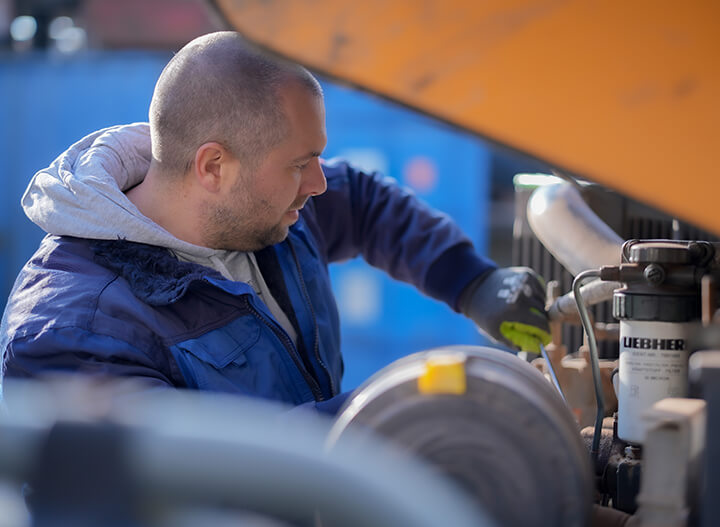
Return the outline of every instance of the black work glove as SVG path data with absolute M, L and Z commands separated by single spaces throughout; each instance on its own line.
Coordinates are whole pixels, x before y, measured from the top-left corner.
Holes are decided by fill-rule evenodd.
M 548 344 L 551 338 L 547 315 L 545 309 L 545 292 L 542 278 L 531 269 L 526 267 L 498 268 L 482 275 L 469 284 L 461 295 L 459 305 L 460 311 L 470 318 L 478 325 L 480 330 L 495 340 L 512 348 L 536 353 L 540 353 L 540 343 Z

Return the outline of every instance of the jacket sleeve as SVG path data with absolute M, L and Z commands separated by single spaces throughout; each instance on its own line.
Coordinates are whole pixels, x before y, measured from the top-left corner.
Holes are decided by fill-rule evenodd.
M 77 372 L 105 377 L 132 377 L 140 380 L 143 388 L 173 387 L 172 382 L 161 368 L 156 365 L 147 354 L 124 341 L 75 327 L 65 327 L 45 330 L 39 333 L 18 338 L 10 342 L 5 350 L 4 364 L 6 377 L 35 377 L 54 372 Z
M 459 294 L 477 276 L 497 267 L 494 263 L 476 252 L 471 242 L 449 216 L 433 209 L 391 179 L 375 173 L 367 174 L 342 162 L 325 164 L 323 168 L 327 179 L 327 192 L 313 199 L 314 221 L 324 243 L 326 257 L 329 262 L 347 259 L 360 255 L 370 264 L 388 272 L 392 277 L 412 284 L 427 295 L 445 302 L 457 311 Z

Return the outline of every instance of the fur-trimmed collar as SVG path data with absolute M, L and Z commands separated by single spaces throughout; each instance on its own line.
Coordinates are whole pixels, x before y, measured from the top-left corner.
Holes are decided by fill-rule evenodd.
M 185 294 L 191 283 L 209 278 L 222 279 L 221 274 L 210 268 L 194 263 L 180 261 L 166 248 L 122 240 L 94 240 L 90 245 L 95 255 L 94 259 L 96 263 L 118 274 L 128 282 L 134 295 L 150 305 L 165 305 L 175 302 Z

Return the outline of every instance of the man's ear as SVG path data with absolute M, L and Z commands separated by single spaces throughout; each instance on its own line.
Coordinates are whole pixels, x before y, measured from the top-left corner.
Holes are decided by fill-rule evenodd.
M 209 192 L 214 193 L 219 192 L 225 183 L 228 176 L 228 169 L 229 163 L 232 158 L 231 154 L 222 144 L 215 142 L 209 142 L 202 145 L 197 149 L 194 162 L 193 174 L 199 185 Z

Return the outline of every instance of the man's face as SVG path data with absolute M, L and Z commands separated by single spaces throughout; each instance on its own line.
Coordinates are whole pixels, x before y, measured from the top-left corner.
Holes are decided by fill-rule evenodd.
M 238 159 L 236 178 L 232 187 L 219 204 L 212 207 L 207 218 L 206 237 L 211 247 L 232 250 L 255 251 L 280 242 L 286 238 L 289 227 L 298 220 L 298 212 L 310 196 L 323 193 L 326 188 L 326 181 L 319 162 L 319 155 L 326 146 L 325 113 L 322 98 L 313 94 L 309 89 L 295 82 L 282 89 L 282 97 L 289 130 L 286 138 L 278 145 L 254 169 L 248 170 Z

